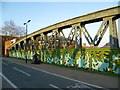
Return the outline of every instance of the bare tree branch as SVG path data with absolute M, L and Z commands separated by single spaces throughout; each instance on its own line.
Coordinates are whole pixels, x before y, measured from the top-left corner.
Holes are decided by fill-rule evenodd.
M 16 37 L 20 37 L 25 35 L 25 28 L 24 27 L 16 26 L 16 25 L 13 20 L 8 21 L 4 22 L 4 25 L 0 31 L 0 33 L 7 35 L 11 35 Z

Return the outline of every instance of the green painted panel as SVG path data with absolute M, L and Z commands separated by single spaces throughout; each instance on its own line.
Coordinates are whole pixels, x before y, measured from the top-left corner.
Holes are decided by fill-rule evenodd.
M 88 69 L 102 71 L 109 71 L 113 72 L 117 74 L 120 74 L 120 49 L 116 49 L 102 48 L 90 48 L 86 49 L 63 49 L 47 50 L 28 50 L 27 53 L 27 58 L 29 59 L 33 59 L 33 53 L 34 55 L 36 51 L 39 55 L 38 57 L 42 62 L 51 63 L 67 66 L 71 66 L 76 67 Z M 12 51 L 9 51 L 9 56 L 11 57 L 24 58 L 25 60 L 26 51 L 24 50 L 16 50 Z

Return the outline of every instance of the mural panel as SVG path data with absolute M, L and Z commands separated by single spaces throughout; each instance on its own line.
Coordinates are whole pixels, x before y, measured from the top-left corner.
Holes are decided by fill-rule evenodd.
M 61 65 L 65 66 L 74 67 L 82 68 L 92 70 L 103 71 L 108 72 L 108 71 L 112 72 L 116 74 L 120 74 L 120 49 L 116 49 L 102 48 L 95 48 L 91 49 L 90 48 L 86 49 L 63 49 L 47 50 L 28 50 L 27 53 L 27 58 L 31 60 L 33 59 L 33 55 L 37 52 L 39 54 L 38 58 L 43 62 L 48 63 Z M 12 57 L 21 58 L 25 59 L 26 51 L 24 50 L 16 50 L 12 51 L 9 51 L 9 56 Z

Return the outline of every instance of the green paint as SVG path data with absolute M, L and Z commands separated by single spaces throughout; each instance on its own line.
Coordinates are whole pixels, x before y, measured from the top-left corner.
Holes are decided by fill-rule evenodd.
M 29 59 L 33 59 L 33 55 L 35 52 L 39 53 L 39 60 L 41 60 L 43 62 L 56 64 L 66 66 L 72 66 L 82 68 L 86 68 L 87 70 L 87 68 L 92 70 L 95 69 L 93 70 L 104 71 L 108 71 L 113 72 L 117 74 L 120 74 L 119 70 L 120 68 L 120 49 L 116 49 L 102 48 L 91 48 L 85 49 L 81 48 L 83 49 L 63 49 L 47 50 L 28 50 L 27 53 L 27 58 Z M 23 50 L 12 50 L 14 51 L 9 51 L 9 56 L 12 57 L 20 58 L 25 59 L 25 52 L 27 51 Z

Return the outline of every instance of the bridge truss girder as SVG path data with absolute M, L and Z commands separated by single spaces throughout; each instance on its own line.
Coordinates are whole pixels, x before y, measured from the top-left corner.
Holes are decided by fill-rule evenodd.
M 72 48 L 82 48 L 82 40 L 83 36 L 84 36 L 90 46 L 99 46 L 99 45 L 109 27 L 109 38 L 110 48 L 119 48 L 118 38 L 117 29 L 116 21 L 119 17 L 120 19 L 120 13 L 118 12 L 117 12 L 120 7 L 114 7 L 116 8 L 107 9 L 100 12 L 96 12 L 86 15 L 82 16 L 84 17 L 79 17 L 68 20 L 64 22 L 63 22 L 53 25 L 50 26 L 50 31 L 48 27 L 43 29 L 43 31 L 38 31 L 38 33 L 36 33 L 36 32 L 31 35 L 28 35 L 27 38 L 25 37 L 17 43 L 16 44 L 11 46 L 11 49 L 15 49 L 21 50 L 21 49 L 25 50 L 30 49 L 37 49 L 41 50 L 54 49 L 62 49 L 71 48 L 71 45 L 73 45 Z M 85 26 L 86 26 L 86 24 L 100 21 L 102 20 L 102 22 L 94 38 L 92 37 L 91 36 Z M 64 28 L 69 26 L 71 26 L 71 30 L 68 36 L 69 37 L 65 37 L 65 35 L 63 31 Z M 48 32 L 49 34 L 51 31 L 52 35 L 50 36 L 48 36 Z M 105 12 L 109 11 L 108 12 L 108 13 Z M 28 48 L 25 47 L 27 46 Z M 86 20 L 83 20 L 84 19 Z
M 52 29 L 52 34 L 49 38 L 47 32 L 46 34 L 42 33 L 38 35 L 40 36 L 35 39 L 34 37 L 30 37 L 32 38 L 26 42 L 26 40 L 24 40 L 24 50 L 26 50 L 25 45 L 27 45 L 27 50 L 30 49 L 38 49 L 42 50 L 53 49 L 61 49 L 61 47 L 62 45 L 62 49 L 69 48 L 69 46 L 74 44 L 74 48 L 82 48 L 82 34 L 83 34 L 89 45 L 98 46 L 100 43 L 108 28 L 109 27 L 110 44 L 110 48 L 117 48 L 119 47 L 118 40 L 117 30 L 116 21 L 112 18 L 114 17 L 106 17 L 108 18 L 103 18 L 103 20 L 94 38 L 92 40 L 92 38 L 89 33 L 85 26 L 85 24 L 83 25 L 80 23 L 76 23 L 78 24 L 71 25 L 72 27 L 70 32 L 68 36 L 69 37 L 65 37 L 65 35 L 62 30 L 57 29 L 53 30 Z M 22 43 L 18 43 L 18 46 L 14 46 L 18 48 L 20 49 L 18 50 L 22 49 L 20 44 Z

